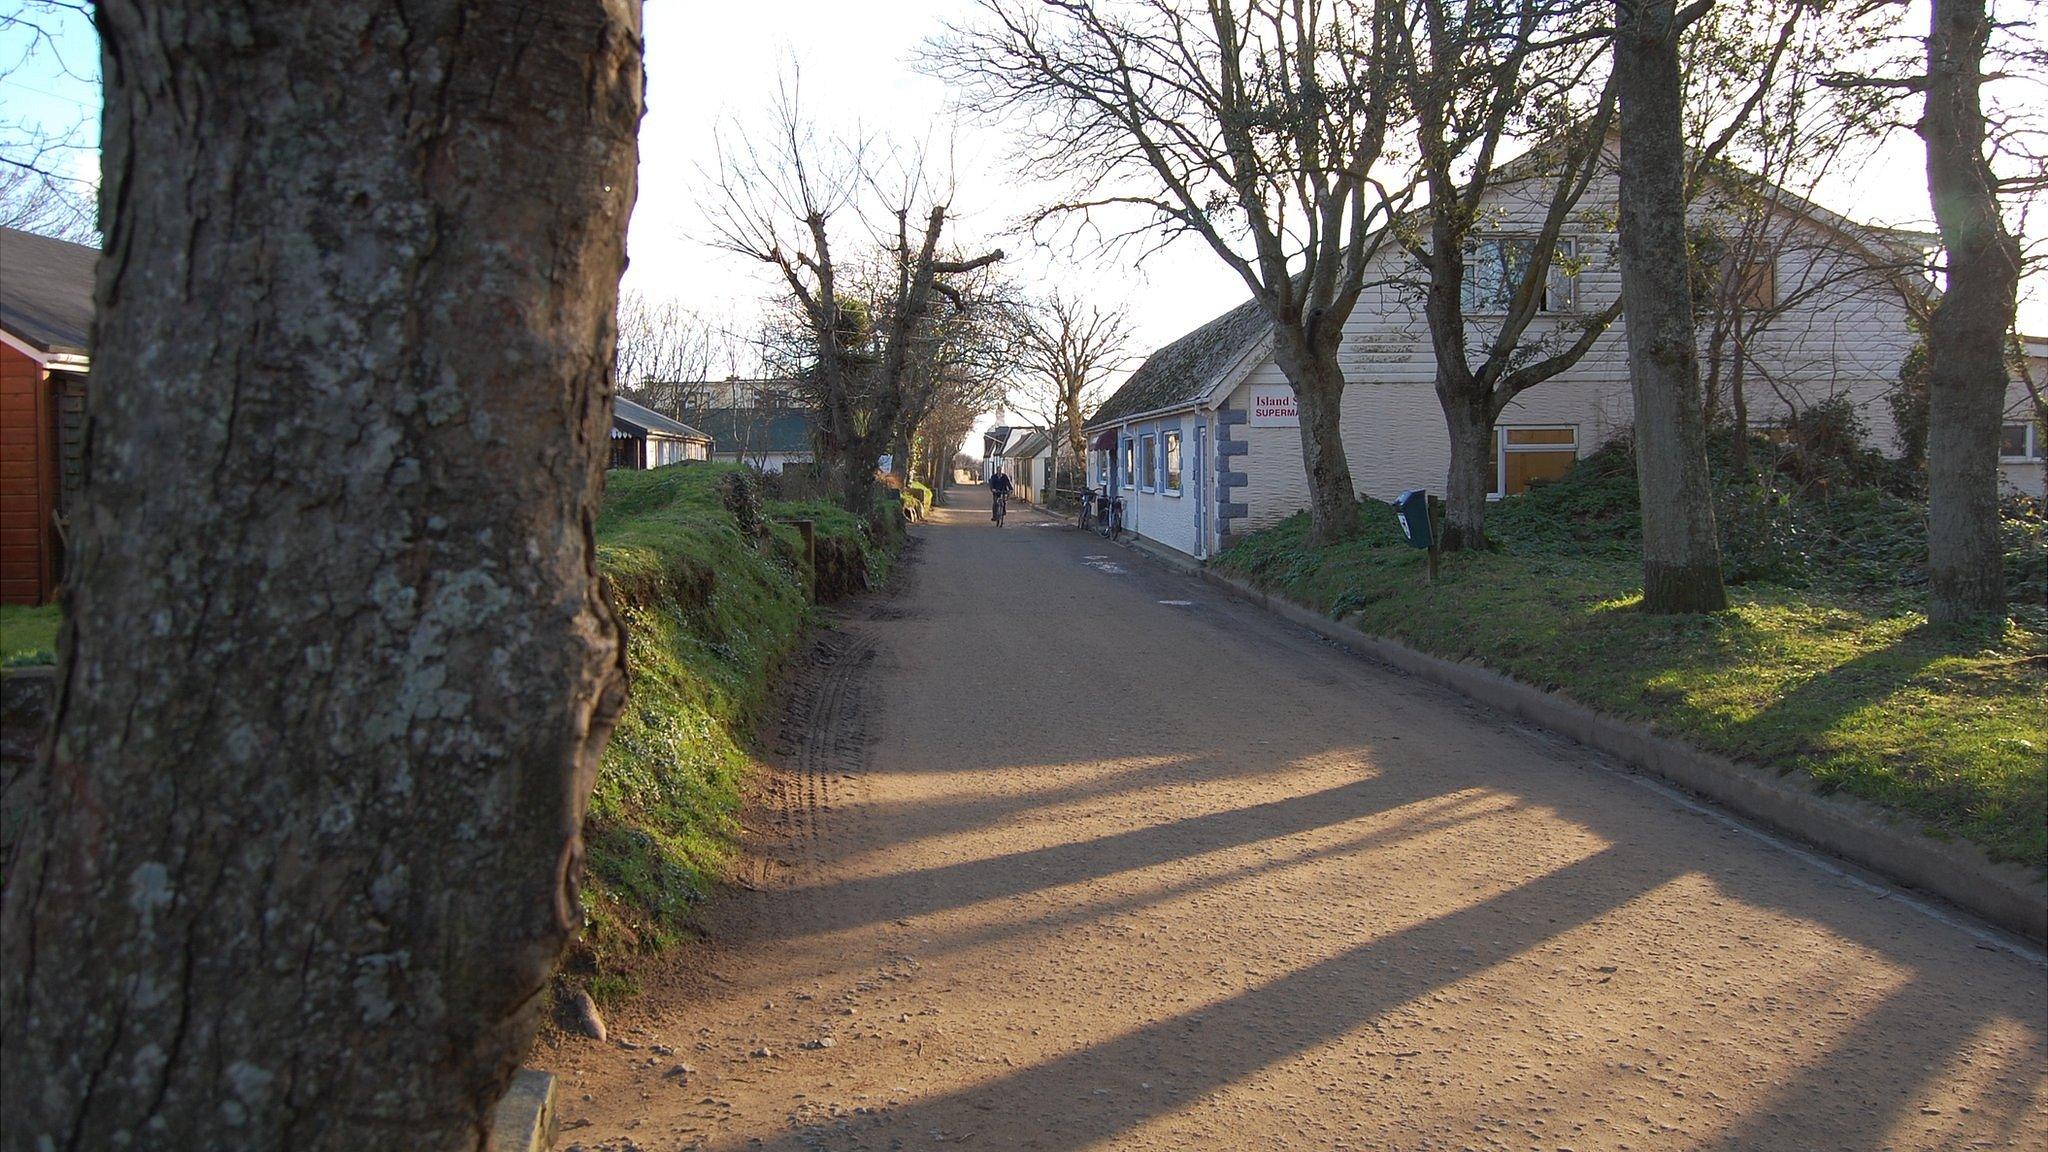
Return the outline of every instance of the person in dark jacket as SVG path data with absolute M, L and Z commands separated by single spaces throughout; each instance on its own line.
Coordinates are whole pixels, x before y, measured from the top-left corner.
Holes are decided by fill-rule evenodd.
M 987 482 L 992 494 L 992 521 L 1001 522 L 1001 505 L 1010 495 L 1014 485 L 1006 472 L 996 471 Z

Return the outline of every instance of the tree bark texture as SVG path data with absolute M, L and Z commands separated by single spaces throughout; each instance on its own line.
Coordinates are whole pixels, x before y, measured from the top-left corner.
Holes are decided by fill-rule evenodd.
M 1718 611 L 1726 607 L 1705 445 L 1688 258 L 1678 24 L 1673 0 L 1617 0 L 1614 66 L 1620 118 L 1620 180 L 1619 243 L 1643 533 L 1645 610 L 1658 613 Z
M 52 749 L 30 778 L 31 820 L 9 865 L 0 917 L 0 1000 L 6 1012 L 0 1144 L 30 1148 L 453 1149 L 480 1145 L 492 1105 L 528 1048 L 558 954 L 578 927 L 584 804 L 625 687 L 621 634 L 602 591 L 592 539 L 608 433 L 616 290 L 633 196 L 642 87 L 638 0 L 238 2 L 106 0 L 97 7 L 103 42 L 106 249 L 98 273 L 86 510 L 79 516 Z
M 2014 321 L 2020 255 L 2017 243 L 2003 224 L 1994 176 L 1984 156 L 1986 126 L 1980 96 L 1982 59 L 1990 28 L 1985 0 L 1934 0 L 1928 44 L 1929 67 L 1922 134 L 1926 146 L 1930 196 L 1947 257 L 1947 286 L 1929 321 L 1927 476 L 1930 619 L 1941 624 L 2005 610 L 2003 566 L 1999 537 L 1997 442 L 2007 380 L 2004 340 Z
M 1439 390 L 1439 400 L 1445 414 L 1450 446 L 1450 456 L 1445 497 L 1445 522 L 1440 532 L 1440 545 L 1447 551 L 1484 548 L 1486 544 L 1484 518 L 1494 477 L 1492 456 L 1495 422 L 1482 389 L 1447 394 Z M 1447 374 L 1439 367 L 1439 382 Z
M 1311 516 L 1310 546 L 1327 545 L 1355 534 L 1358 524 L 1357 496 L 1344 448 L 1340 422 L 1345 381 L 1336 356 L 1335 340 L 1321 341 L 1303 337 L 1298 329 L 1279 323 L 1275 333 L 1275 359 L 1295 392 Z
M 1083 486 L 1087 486 L 1087 441 L 1084 429 L 1085 416 L 1081 386 L 1069 387 L 1064 414 L 1064 433 L 1074 466 L 1083 476 Z

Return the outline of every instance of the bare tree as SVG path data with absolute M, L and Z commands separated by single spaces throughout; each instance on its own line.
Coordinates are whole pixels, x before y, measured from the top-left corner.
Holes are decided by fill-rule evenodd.
M 1238 274 L 1274 325 L 1274 357 L 1296 392 L 1314 541 L 1329 542 L 1354 531 L 1359 513 L 1339 425 L 1345 380 L 1337 355 L 1346 322 L 1365 286 L 1368 269 L 1407 193 L 1382 181 L 1395 105 L 1391 72 L 1404 6 L 1394 0 L 1149 0 L 1115 9 L 1085 0 L 1054 4 L 982 0 L 983 26 L 957 29 L 928 50 L 927 64 L 991 116 L 1017 116 L 1032 142 L 1024 159 L 1035 167 L 1075 174 L 1072 197 L 1041 212 L 1039 220 L 1087 223 L 1135 209 L 1138 223 L 1117 234 L 1151 250 L 1186 234 L 1197 237 Z
M 1104 308 L 1055 291 L 1041 301 L 1020 311 L 1019 394 L 1011 400 L 1022 413 L 1037 420 L 1055 444 L 1055 477 L 1062 457 L 1080 468 L 1087 458 L 1083 424 L 1087 413 L 1099 400 L 1099 388 L 1126 362 L 1131 334 L 1127 312 L 1121 305 Z
M 1688 17 L 1696 17 L 1712 0 L 1698 0 L 1682 18 L 1673 0 L 1616 0 L 1613 39 L 1615 84 L 1621 123 L 1619 244 L 1634 409 L 1637 468 L 1642 515 L 1645 611 L 1660 613 L 1720 611 L 1726 607 L 1699 389 L 1687 226 L 1687 180 L 1679 44 Z
M 87 201 L 70 190 L 63 178 L 41 168 L 33 160 L 21 163 L 0 156 L 0 226 L 90 245 L 97 245 L 98 235 Z M 28 147 L 33 149 L 39 146 L 31 142 Z
M 621 634 L 601 588 L 592 536 L 607 438 L 615 295 L 635 186 L 642 79 L 637 5 L 585 0 L 528 5 L 426 2 L 397 11 L 369 0 L 230 6 L 203 0 L 102 0 L 107 245 L 97 284 L 86 508 L 78 519 L 51 747 L 19 787 L 32 807 L 0 895 L 0 1139 L 9 1148 L 475 1149 L 486 1139 L 491 1107 L 528 1048 L 559 952 L 578 928 L 584 804 L 625 688 Z
M 974 306 L 941 308 L 914 330 L 902 386 L 903 398 L 895 436 L 891 444 L 892 472 L 901 483 L 911 479 L 911 457 L 923 426 L 943 405 L 993 407 L 1000 399 L 1016 360 L 1018 335 L 1013 321 L 1017 289 L 996 275 L 996 266 L 987 266 L 952 280 L 951 287 Z
M 1451 449 L 1443 548 L 1483 547 L 1496 420 L 1514 398 L 1576 365 L 1621 314 L 1619 299 L 1595 310 L 1579 310 L 1571 279 L 1584 259 L 1563 235 L 1587 189 L 1603 167 L 1613 98 L 1599 74 L 1603 60 L 1601 31 L 1583 6 L 1563 0 L 1417 0 L 1420 26 L 1398 22 L 1399 75 L 1415 119 L 1419 169 L 1428 194 L 1426 204 L 1397 230 L 1420 274 L 1424 310 L 1434 354 L 1436 391 L 1446 419 Z M 1535 150 L 1512 165 L 1496 164 L 1503 148 L 1517 133 L 1537 139 Z
M 1929 620 L 1948 623 L 2005 610 L 2004 571 L 1999 532 L 1997 443 L 2007 384 L 2006 341 L 2016 313 L 2022 249 L 2004 222 L 2000 178 L 1986 152 L 1987 130 L 1982 94 L 1984 61 L 1993 29 L 1986 0 L 1933 0 L 1926 46 L 1927 72 L 1919 82 L 1926 101 L 1920 132 L 1926 144 L 1929 192 L 1947 258 L 1945 290 L 1929 321 L 1928 541 L 1930 585 Z
M 737 375 L 741 368 L 742 345 L 730 326 L 693 313 L 673 299 L 656 301 L 631 291 L 621 293 L 618 311 L 617 381 L 622 395 L 679 420 L 713 403 L 713 381 Z
M 966 310 L 971 300 L 949 281 L 1000 261 L 1000 249 L 969 258 L 950 257 L 943 241 L 950 216 L 950 190 L 935 178 L 924 150 L 894 150 L 870 140 L 829 140 L 801 113 L 794 79 L 785 82 L 771 108 L 765 146 L 753 140 L 721 148 L 715 193 L 707 204 L 717 245 L 772 266 L 780 273 L 804 353 L 800 376 L 810 391 L 817 412 L 816 449 L 820 479 L 850 511 L 868 512 L 877 460 L 899 436 L 915 351 L 942 310 Z M 872 268 L 881 268 L 879 295 L 861 295 L 854 272 L 864 254 L 857 241 L 850 252 L 839 229 L 850 223 L 865 231 Z
M 1842 309 L 1871 296 L 1901 300 L 1923 318 L 1928 294 L 1925 253 L 1917 246 L 1825 213 L 1811 203 L 1817 186 L 1854 164 L 1887 127 L 1883 100 L 1869 91 L 1828 87 L 1824 82 L 1851 60 L 1875 52 L 1896 21 L 1889 13 L 1848 4 L 1816 5 L 1809 0 L 1770 0 L 1761 4 L 1716 7 L 1690 26 L 1681 49 L 1688 76 L 1688 138 L 1718 139 L 1725 151 L 1694 163 L 1692 200 L 1704 210 L 1694 229 L 1694 297 L 1703 330 L 1702 403 L 1709 426 L 1724 418 L 1733 426 L 1734 467 L 1747 471 L 1752 387 L 1767 389 L 1788 413 L 1837 393 L 1832 376 L 1840 361 L 1830 350 L 1799 357 L 1793 340 L 1776 341 L 1772 358 L 1753 352 L 1787 316 L 1811 316 L 1818 307 Z M 1811 395 L 1812 384 L 1826 376 L 1827 396 Z
M 83 109 L 68 124 L 52 125 L 38 117 L 0 112 L 0 226 L 91 245 L 98 245 L 93 183 L 70 172 L 74 163 L 89 151 L 90 124 Z M 21 0 L 12 12 L 0 13 L 0 32 L 19 45 L 18 53 L 0 60 L 0 81 L 18 80 L 34 66 L 57 76 L 96 82 L 86 60 L 68 58 L 62 41 L 91 27 L 90 6 L 61 0 Z
M 2048 47 L 2026 3 L 2018 19 L 1998 16 L 1989 0 L 1933 0 L 1926 36 L 1913 39 L 1910 56 L 1827 77 L 1830 86 L 1894 97 L 1896 113 L 1907 117 L 1914 105 L 1901 98 L 1919 96 L 1916 130 L 1925 147 L 1929 193 L 1942 247 L 1938 272 L 1943 286 L 1926 321 L 1925 358 L 1930 621 L 1945 624 L 2003 612 L 2005 601 L 2002 551 L 1999 536 L 1997 438 L 2008 380 L 2007 345 L 2013 339 L 2019 282 L 2044 254 L 2022 242 L 2029 210 L 2048 187 L 2048 128 L 2041 119 L 2048 66 Z M 1869 10 L 1902 9 L 1901 0 L 1867 0 Z

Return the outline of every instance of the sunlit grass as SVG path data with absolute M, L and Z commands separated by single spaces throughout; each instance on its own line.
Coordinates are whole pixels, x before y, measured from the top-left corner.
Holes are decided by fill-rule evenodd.
M 1423 556 L 1399 543 L 1385 507 L 1367 504 L 1368 528 L 1358 537 L 1318 551 L 1305 548 L 1306 521 L 1301 516 L 1255 536 L 1220 558 L 1221 568 L 1379 634 L 1449 659 L 1476 661 L 1611 714 L 1639 720 L 1699 746 L 1784 772 L 1804 773 L 1823 791 L 1841 790 L 1898 812 L 1934 835 L 1967 837 L 2000 858 L 2048 866 L 2048 632 L 2033 619 L 1973 633 L 1930 630 L 1913 597 L 1858 594 L 1816 580 L 1797 588 L 1755 581 L 1732 589 L 1730 611 L 1714 615 L 1656 616 L 1640 612 L 1640 568 L 1623 554 L 1570 542 L 1447 555 L 1437 585 L 1425 584 Z

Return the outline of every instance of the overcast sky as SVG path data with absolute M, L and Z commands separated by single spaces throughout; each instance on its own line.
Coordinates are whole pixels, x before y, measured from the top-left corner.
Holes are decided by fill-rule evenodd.
M 646 7 L 648 106 L 642 129 L 639 201 L 631 226 L 626 287 L 653 297 L 674 297 L 696 311 L 745 320 L 774 286 L 766 270 L 709 247 L 699 205 L 704 169 L 714 163 L 713 128 L 722 121 L 755 122 L 792 61 L 801 63 L 804 104 L 829 126 L 949 142 L 956 158 L 958 237 L 966 247 L 987 240 L 1011 251 L 1010 271 L 1028 280 L 1050 281 L 1103 301 L 1128 304 L 1142 348 L 1169 340 L 1242 299 L 1242 284 L 1198 242 L 1184 241 L 1135 268 L 1119 260 L 1042 248 L 1006 231 L 1042 190 L 1008 164 L 1008 141 L 994 130 L 952 122 L 945 85 L 916 72 L 911 59 L 918 46 L 950 20 L 972 19 L 971 0 L 890 0 L 886 3 L 850 3 L 846 0 L 763 0 L 705 3 L 694 0 L 650 0 Z M 1822 202 L 1866 223 L 1929 227 L 1922 157 L 1916 138 L 1901 136 L 1861 167 L 1820 190 Z M 80 19 L 60 34 L 65 62 L 88 76 L 68 76 L 48 59 L 33 62 L 0 85 L 8 120 L 43 119 L 57 126 L 97 113 L 96 60 L 90 29 Z M 2031 332 L 2048 331 L 2048 300 L 2038 279 L 2027 287 L 2020 326 Z M 0 33 L 0 51 L 19 52 L 19 33 Z M 93 154 L 83 150 L 76 160 L 81 176 L 94 172 Z

